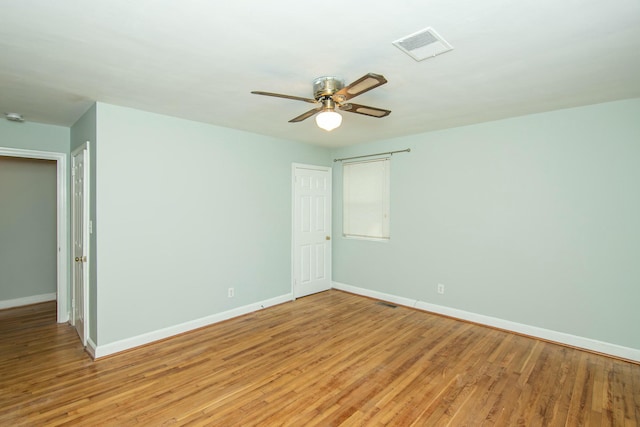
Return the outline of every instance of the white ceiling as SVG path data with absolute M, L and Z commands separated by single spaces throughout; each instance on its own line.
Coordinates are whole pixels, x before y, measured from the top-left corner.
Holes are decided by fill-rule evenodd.
M 640 0 L 505 0 L 353 1 L 249 0 L 229 2 L 205 0 L 17 0 L 3 2 L 0 11 L 0 112 L 21 112 L 27 121 L 70 126 L 96 101 L 135 108 L 292 140 L 333 147 L 550 110 L 640 96 Z M 369 72 L 383 74 L 390 82 L 353 100 L 358 103 L 393 110 L 390 116 L 379 119 L 343 112 L 343 126 L 329 133 L 318 129 L 313 119 L 291 124 L 288 120 L 310 109 L 310 103 L 253 95 L 251 89 L 311 97 L 313 78 L 333 74 L 350 82 Z M 432 26 L 455 50 L 418 63 L 391 44 L 395 40 Z

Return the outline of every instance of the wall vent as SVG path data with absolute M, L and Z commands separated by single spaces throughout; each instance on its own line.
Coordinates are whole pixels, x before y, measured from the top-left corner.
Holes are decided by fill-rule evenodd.
M 431 58 L 454 49 L 447 41 L 445 41 L 433 28 L 429 27 L 424 29 L 393 42 L 394 45 L 417 61 L 421 61 L 425 59 Z

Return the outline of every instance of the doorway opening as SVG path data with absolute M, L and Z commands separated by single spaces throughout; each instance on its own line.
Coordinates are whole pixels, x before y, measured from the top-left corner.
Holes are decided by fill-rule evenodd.
M 57 274 L 56 281 L 57 323 L 63 323 L 69 321 L 69 291 L 68 268 L 69 245 L 68 228 L 67 224 L 69 219 L 68 194 L 68 184 L 67 169 L 68 155 L 65 153 L 41 151 L 0 147 L 0 156 L 50 160 L 56 161 L 56 259 Z

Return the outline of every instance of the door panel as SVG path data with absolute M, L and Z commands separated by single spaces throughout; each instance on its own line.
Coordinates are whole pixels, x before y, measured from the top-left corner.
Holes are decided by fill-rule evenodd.
M 295 298 L 330 289 L 331 269 L 331 205 L 331 168 L 303 165 L 294 165 L 294 209 L 293 216 L 294 220 L 293 229 L 293 289 Z
M 316 257 L 315 266 L 316 264 L 315 275 L 315 280 L 322 280 L 326 278 L 326 245 L 322 244 L 320 245 L 316 245 L 316 249 L 315 251 Z
M 311 272 L 310 270 L 312 249 L 310 245 L 304 245 L 299 248 L 301 252 L 299 261 L 300 263 L 300 276 L 299 280 L 300 284 L 308 284 L 311 280 Z
M 86 149 L 73 154 L 72 175 L 72 229 L 73 251 L 73 276 L 71 318 L 71 322 L 74 326 L 83 345 L 86 345 L 86 326 L 85 315 L 87 307 L 85 302 L 86 296 L 86 246 L 87 236 L 85 232 L 86 228 L 86 202 L 85 198 L 86 178 L 86 170 L 85 165 Z

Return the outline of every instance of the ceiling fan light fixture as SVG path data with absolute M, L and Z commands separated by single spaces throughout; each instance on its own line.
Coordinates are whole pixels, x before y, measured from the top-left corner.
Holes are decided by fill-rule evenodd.
M 345 103 L 350 99 L 386 83 L 386 79 L 382 74 L 368 73 L 347 86 L 344 85 L 344 81 L 334 76 L 326 76 L 317 78 L 313 83 L 314 99 L 277 93 L 258 91 L 252 91 L 253 94 L 284 98 L 312 103 L 316 107 L 291 119 L 288 123 L 297 123 L 314 116 L 318 127 L 329 132 L 342 124 L 342 117 L 336 110 L 340 110 L 377 118 L 381 118 L 389 115 L 391 111 L 359 104 Z
M 329 131 L 335 129 L 341 125 L 342 119 L 341 115 L 335 111 L 331 110 L 326 110 L 319 113 L 316 117 L 316 124 L 322 129 Z

